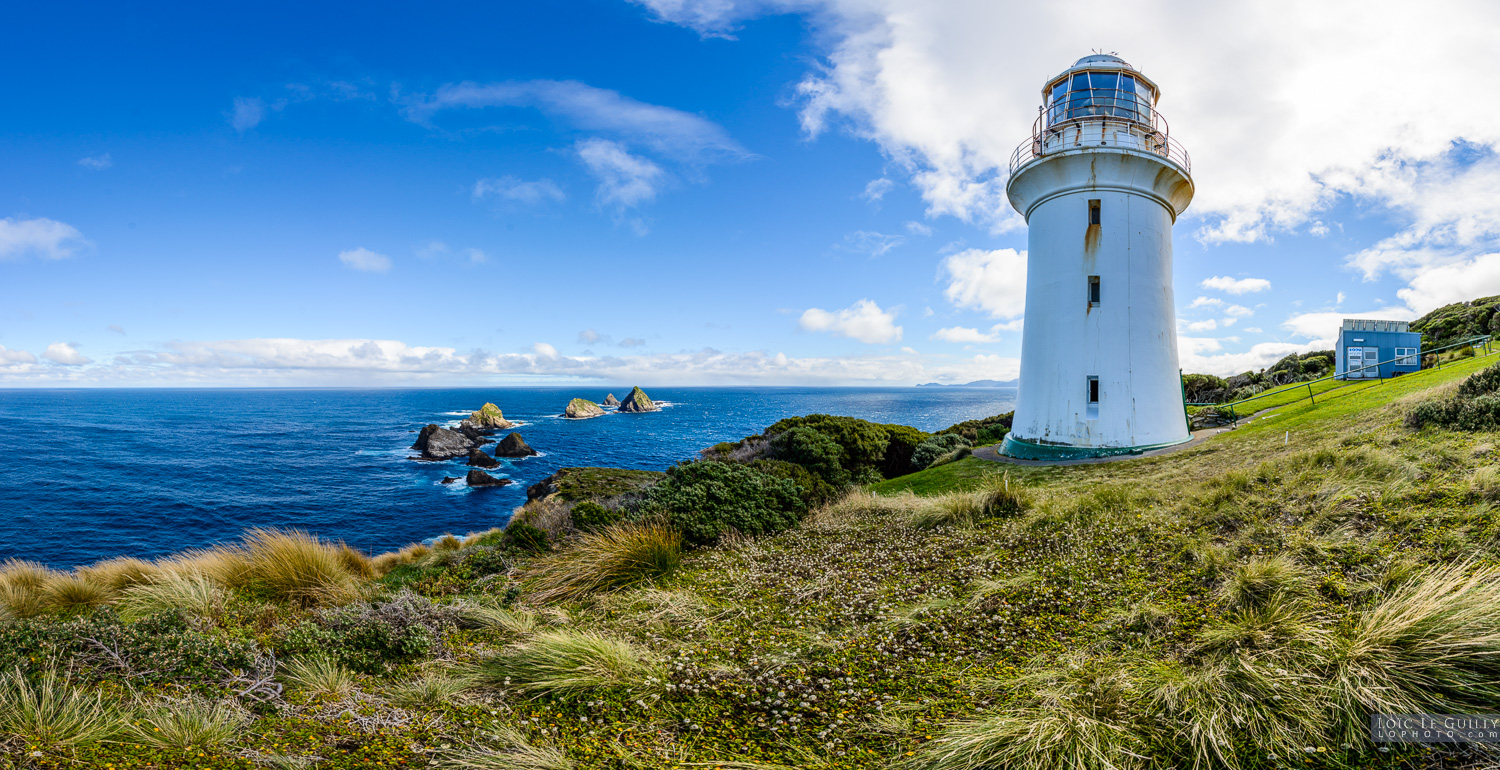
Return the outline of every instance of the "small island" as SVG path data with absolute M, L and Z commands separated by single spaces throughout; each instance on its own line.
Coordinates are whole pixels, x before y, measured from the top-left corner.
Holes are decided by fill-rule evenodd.
M 660 407 L 655 404 L 640 387 L 636 386 L 624 400 L 619 404 L 618 411 L 625 413 L 636 413 L 660 411 Z
M 604 411 L 598 404 L 583 398 L 574 398 L 568 404 L 562 416 L 571 419 L 585 419 L 604 415 Z

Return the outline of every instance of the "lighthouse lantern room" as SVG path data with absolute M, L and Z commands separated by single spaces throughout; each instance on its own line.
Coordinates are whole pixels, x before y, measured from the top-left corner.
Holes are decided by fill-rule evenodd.
M 1194 197 L 1189 158 L 1156 108 L 1160 94 L 1156 84 L 1118 56 L 1098 54 L 1085 57 L 1045 85 L 1042 106 L 1030 138 L 1020 145 L 1011 159 L 1007 196 L 1028 224 L 1027 286 L 1019 392 L 1012 428 L 1000 451 L 1025 459 L 1066 459 L 1134 453 L 1187 441 L 1190 437 L 1178 365 L 1172 275 L 1172 225 Z

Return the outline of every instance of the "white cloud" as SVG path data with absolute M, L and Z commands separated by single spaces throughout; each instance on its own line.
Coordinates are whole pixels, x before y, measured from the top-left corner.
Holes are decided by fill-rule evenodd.
M 932 339 L 955 343 L 988 343 L 997 341 L 999 334 L 994 332 L 988 333 L 980 332 L 977 328 L 961 327 L 949 327 L 940 329 L 931 336 Z
M 104 170 L 110 168 L 113 164 L 110 153 L 107 152 L 97 156 L 91 156 L 82 158 L 77 161 L 78 165 L 91 170 Z
M 1341 291 L 1337 293 L 1336 298 L 1335 305 L 1341 305 L 1345 301 L 1346 297 L 1346 293 Z
M 866 255 L 872 258 L 881 256 L 904 243 L 905 239 L 903 236 L 872 231 L 856 231 L 846 235 L 835 248 L 845 251 Z
M 62 342 L 57 342 L 49 345 L 43 353 L 42 358 L 62 365 L 75 366 L 91 363 L 91 359 L 78 352 L 73 344 Z
M 945 296 L 958 307 L 981 309 L 996 318 L 1013 318 L 1024 313 L 1027 252 L 1010 249 L 985 250 L 970 249 L 947 257 L 942 264 L 950 282 L 945 290 Z
M 259 98 L 236 97 L 233 102 L 233 109 L 229 119 L 231 126 L 238 132 L 242 133 L 257 126 L 264 119 L 266 107 L 264 102 Z
M 1029 135 L 1042 84 L 1103 39 L 1161 85 L 1173 136 L 1191 151 L 1198 195 L 1189 214 L 1200 216 L 1202 238 L 1212 242 L 1264 239 L 1276 231 L 1305 227 L 1321 233 L 1323 210 L 1341 196 L 1369 194 L 1379 203 L 1383 191 L 1370 184 L 1379 164 L 1408 165 L 1439 158 L 1459 139 L 1490 150 L 1500 144 L 1500 127 L 1487 100 L 1473 98 L 1473 80 L 1452 74 L 1487 72 L 1500 6 L 1486 0 L 1437 0 L 1417 6 L 1403 0 L 1330 0 L 1312 5 L 1299 0 L 1206 4 L 1184 0 L 1146 0 L 1142 3 L 983 3 L 958 0 L 639 0 L 658 18 L 711 35 L 727 35 L 748 17 L 802 10 L 826 54 L 799 84 L 801 122 L 811 134 L 839 125 L 872 142 L 909 173 L 933 211 L 1002 225 L 1018 223 L 1002 196 L 1006 164 L 1014 147 Z M 1014 34 L 996 46 L 995 30 L 1045 30 L 1055 34 Z M 1486 199 L 1475 206 L 1500 210 Z
M 343 251 L 338 254 L 338 260 L 351 269 L 368 272 L 384 272 L 390 269 L 392 262 L 388 256 L 374 252 L 362 247 Z
M 1225 304 L 1223 299 L 1204 296 L 1199 296 L 1193 301 L 1189 307 L 1191 309 L 1202 307 L 1221 307 Z
M 1247 333 L 1263 333 L 1263 329 L 1256 327 L 1246 327 L 1243 331 Z
M 579 157 L 598 180 L 597 197 L 600 203 L 621 209 L 635 207 L 654 199 L 666 175 L 660 167 L 648 159 L 630 154 L 620 143 L 598 138 L 580 141 L 575 148 Z
M 1396 307 L 1368 310 L 1360 312 L 1325 311 L 1297 314 L 1290 317 L 1281 325 L 1296 335 L 1312 340 L 1316 346 L 1324 348 L 1332 346 L 1343 320 L 1347 318 L 1382 320 L 1413 320 L 1418 316 L 1409 309 Z
M 620 340 L 618 344 L 620 347 L 625 348 L 641 347 L 647 344 L 645 340 L 638 338 L 628 337 Z
M 550 359 L 554 359 L 559 357 L 558 351 L 553 345 L 541 342 L 533 344 L 533 349 L 534 353 L 544 358 Z
M 1020 362 L 1015 358 L 989 354 L 963 358 L 902 353 L 800 358 L 761 352 L 728 352 L 707 348 L 670 353 L 626 356 L 552 356 L 548 348 L 534 348 L 531 352 L 496 354 L 477 349 L 462 354 L 452 348 L 411 346 L 399 341 L 360 339 L 242 339 L 236 340 L 174 342 L 154 349 L 133 351 L 87 367 L 30 364 L 26 354 L 13 350 L 15 362 L 0 369 L 0 382 L 7 386 L 98 385 L 111 386 L 288 386 L 453 385 L 457 383 L 491 387 L 503 383 L 637 382 L 643 385 L 786 384 L 832 385 L 907 384 L 1015 378 Z
M 803 313 L 799 321 L 799 327 L 806 331 L 827 332 L 873 344 L 885 344 L 901 341 L 903 328 L 895 324 L 896 312 L 883 310 L 872 300 L 863 299 L 848 308 L 832 312 L 812 307 Z
M 498 178 L 477 180 L 472 191 L 472 198 L 476 201 L 491 197 L 508 202 L 526 205 L 535 205 L 548 202 L 563 202 L 566 198 L 564 190 L 549 178 L 526 181 L 508 175 Z
M 749 154 L 719 125 L 699 115 L 663 106 L 641 102 L 611 90 L 598 88 L 576 81 L 534 80 L 491 83 L 466 82 L 441 86 L 433 94 L 409 100 L 404 109 L 407 119 L 428 126 L 441 111 L 452 109 L 531 108 L 560 119 L 583 131 L 612 134 L 617 138 L 644 145 L 661 154 L 701 163 L 748 158 Z
M 71 256 L 87 244 L 81 233 L 71 225 L 45 218 L 22 219 L 12 218 L 0 218 L 0 261 L 34 255 L 47 259 L 61 259 Z
M 608 341 L 609 337 L 602 334 L 591 328 L 580 332 L 578 336 L 578 341 L 584 344 L 591 345 L 604 341 Z
M 1223 311 L 1226 315 L 1237 318 L 1243 318 L 1253 316 L 1255 311 L 1253 309 L 1239 305 L 1228 305 Z
M 908 221 L 905 225 L 906 230 L 913 235 L 928 236 L 932 235 L 933 229 L 929 226 L 923 223 L 915 221 Z
M 1237 279 L 1226 276 L 1215 276 L 1204 280 L 1200 284 L 1202 288 L 1219 290 L 1234 295 L 1240 295 L 1265 291 L 1271 288 L 1270 280 L 1259 278 L 1253 278 Z
M 869 202 L 873 203 L 881 201 L 884 196 L 895 184 L 889 179 L 883 177 L 871 181 L 866 185 L 860 197 Z
M 1276 342 L 1258 343 L 1245 352 L 1209 354 L 1223 349 L 1220 340 L 1209 338 L 1201 338 L 1178 336 L 1179 362 L 1185 373 L 1209 374 L 1225 377 L 1248 371 L 1257 371 L 1265 368 L 1291 353 L 1304 353 L 1318 348 L 1315 343 L 1282 343 Z
M 0 344 L 0 369 L 23 364 L 33 364 L 37 362 L 37 358 L 29 352 L 22 350 L 11 350 Z
M 1426 268 L 1410 279 L 1409 287 L 1396 291 L 1397 296 L 1411 309 L 1412 318 L 1443 305 L 1500 293 L 1500 253 L 1487 253 L 1459 262 Z
M 1185 326 L 1186 330 L 1194 332 L 1213 330 L 1217 328 L 1218 324 L 1214 318 L 1201 321 L 1188 323 Z

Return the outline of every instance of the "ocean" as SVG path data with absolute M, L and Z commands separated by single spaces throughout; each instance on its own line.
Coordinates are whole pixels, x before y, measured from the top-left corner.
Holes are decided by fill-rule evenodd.
M 837 414 L 931 430 L 1013 410 L 1015 389 L 917 388 L 651 388 L 647 393 L 664 406 L 661 412 L 569 420 L 558 416 L 573 396 L 602 402 L 608 387 L 355 390 L 308 389 L 182 390 L 0 390 L 0 435 L 9 436 L 10 449 L 0 455 L 0 560 L 18 557 L 63 569 L 116 556 L 155 557 L 232 540 L 251 527 L 300 528 L 375 554 L 446 533 L 462 534 L 504 525 L 531 485 L 564 466 L 600 466 L 662 470 L 714 444 L 755 434 L 783 417 L 816 413 Z M 409 448 L 423 424 L 453 424 L 487 402 L 496 403 L 540 456 L 508 462 L 488 472 L 515 482 L 499 489 L 440 484 L 444 476 L 465 476 L 465 461 L 416 462 Z M 612 389 L 621 398 L 629 387 Z

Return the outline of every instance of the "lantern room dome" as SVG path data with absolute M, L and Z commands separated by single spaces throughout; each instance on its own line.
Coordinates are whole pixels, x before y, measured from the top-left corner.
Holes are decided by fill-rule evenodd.
M 1080 59 L 1075 63 L 1074 67 L 1094 66 L 1107 66 L 1110 64 L 1115 64 L 1128 69 L 1132 68 L 1130 64 L 1118 56 L 1107 54 L 1091 54 Z

